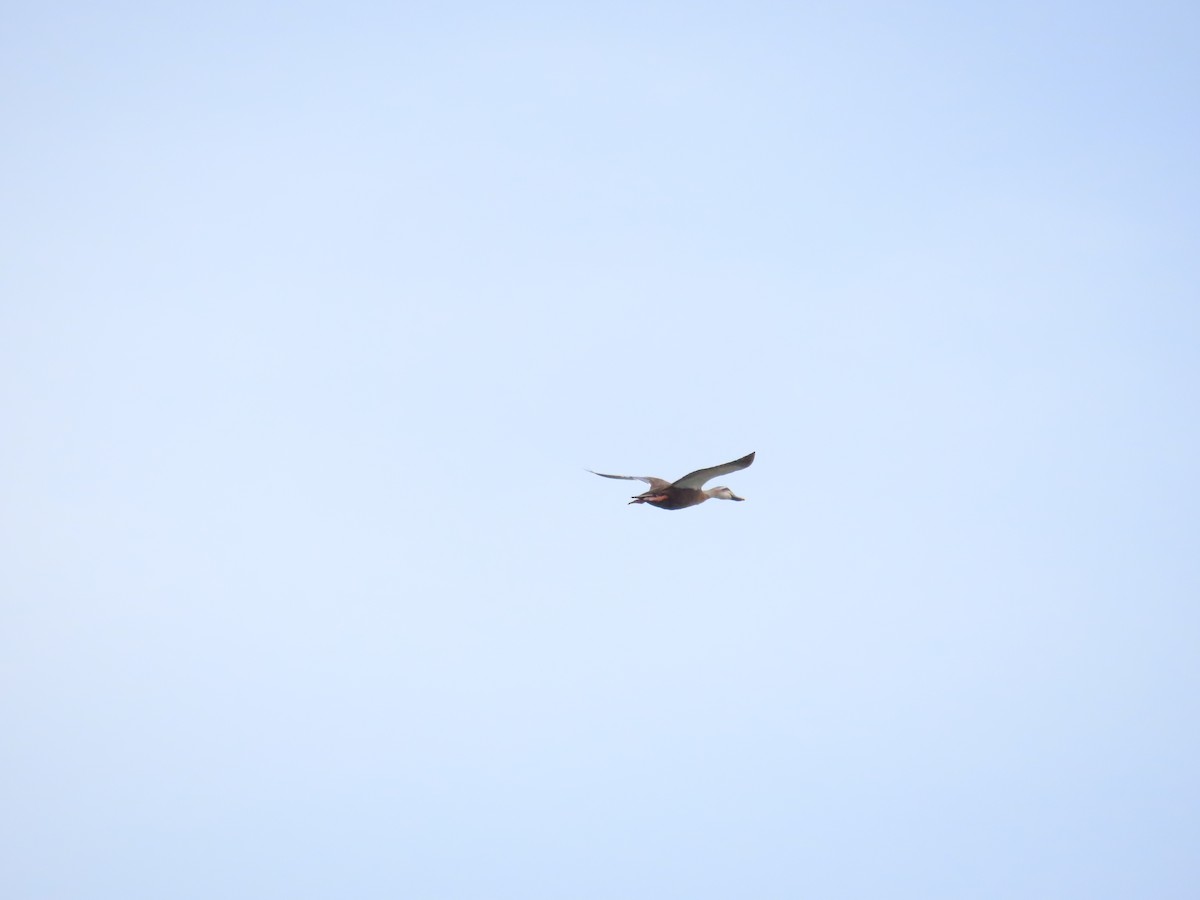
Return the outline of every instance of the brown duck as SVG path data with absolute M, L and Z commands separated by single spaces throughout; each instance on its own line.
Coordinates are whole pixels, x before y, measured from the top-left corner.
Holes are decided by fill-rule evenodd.
M 754 462 L 755 452 L 732 462 L 692 472 L 674 482 L 650 476 L 635 476 L 611 475 L 587 470 L 603 477 L 642 481 L 650 485 L 650 490 L 633 497 L 629 504 L 648 503 L 661 509 L 676 510 L 697 505 L 710 498 L 740 501 L 745 499 L 735 495 L 728 487 L 720 486 L 707 490 L 703 489 L 703 485 L 713 478 L 746 468 Z

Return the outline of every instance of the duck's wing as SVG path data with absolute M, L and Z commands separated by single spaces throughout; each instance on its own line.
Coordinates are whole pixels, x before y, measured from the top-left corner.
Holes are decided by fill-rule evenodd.
M 594 474 L 607 478 L 629 480 L 638 480 L 647 483 L 654 492 L 670 486 L 670 482 L 663 479 L 651 476 L 631 476 L 600 473 L 593 470 L 586 470 Z
M 755 457 L 755 453 L 753 452 L 748 455 L 735 461 L 712 467 L 698 470 L 688 474 L 674 482 L 672 486 L 684 488 L 699 489 L 708 481 L 719 476 L 743 469 L 751 465 Z

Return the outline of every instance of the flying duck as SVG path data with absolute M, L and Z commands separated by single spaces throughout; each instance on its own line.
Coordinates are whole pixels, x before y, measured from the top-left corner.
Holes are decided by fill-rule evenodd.
M 661 509 L 674 510 L 695 506 L 710 498 L 740 501 L 745 499 L 734 494 L 728 487 L 720 486 L 705 490 L 702 486 L 713 478 L 746 468 L 753 463 L 755 456 L 753 452 L 748 455 L 728 463 L 694 471 L 673 482 L 650 476 L 635 476 L 613 475 L 587 470 L 602 477 L 629 480 L 637 480 L 650 484 L 650 489 L 633 497 L 629 504 L 648 503 Z

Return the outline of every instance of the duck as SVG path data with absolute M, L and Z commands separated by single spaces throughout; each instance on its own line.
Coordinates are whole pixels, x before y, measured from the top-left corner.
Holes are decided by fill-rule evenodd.
M 606 474 L 587 469 L 594 474 L 607 478 L 642 481 L 650 486 L 649 490 L 635 496 L 627 505 L 647 503 L 660 509 L 676 510 L 698 505 L 711 498 L 743 502 L 745 498 L 735 495 L 728 487 L 720 486 L 705 490 L 702 485 L 714 478 L 749 467 L 755 459 L 755 451 L 739 459 L 719 465 L 694 471 L 673 482 L 650 476 L 634 476 Z

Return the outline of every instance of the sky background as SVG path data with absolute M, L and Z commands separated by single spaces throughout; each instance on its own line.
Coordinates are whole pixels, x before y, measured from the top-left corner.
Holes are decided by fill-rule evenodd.
M 0 668 L 0 894 L 12 900 L 210 898 L 1196 898 L 1200 893 L 1200 9 L 1187 2 L 845 3 L 67 3 L 8 5 L 0 36 Z M 638 485 L 595 478 L 583 469 L 671 478 L 753 452 L 753 467 L 720 480 L 748 500 L 673 512 L 625 504 Z

